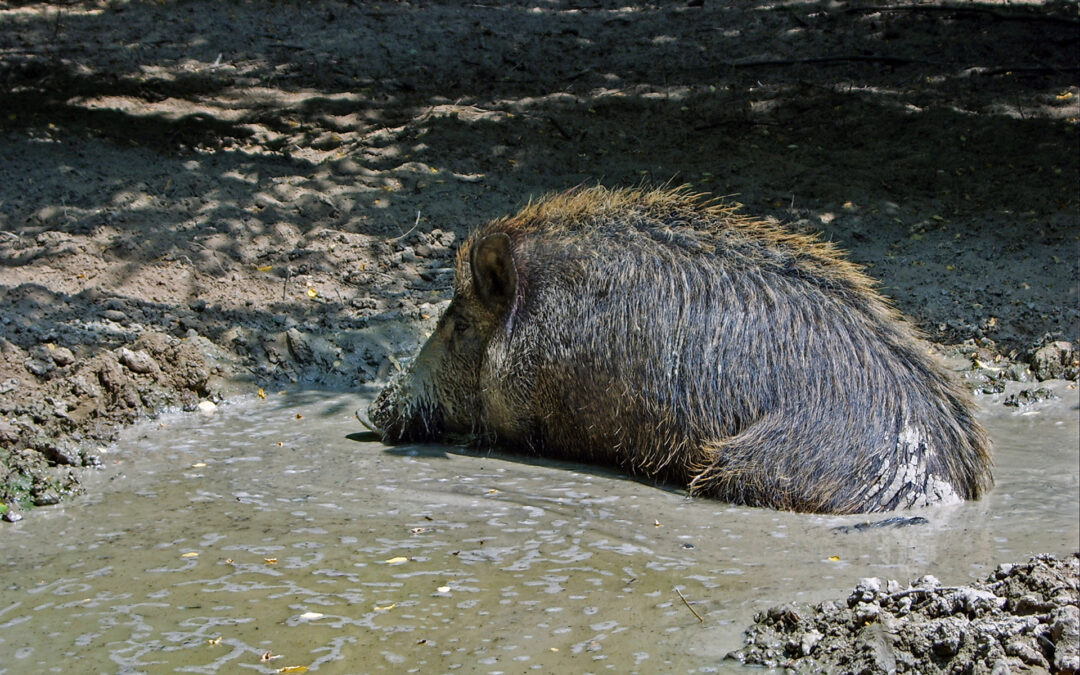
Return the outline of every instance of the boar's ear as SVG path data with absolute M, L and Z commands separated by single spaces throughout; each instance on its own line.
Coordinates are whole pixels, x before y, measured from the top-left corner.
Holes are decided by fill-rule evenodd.
M 474 285 L 478 296 L 483 303 L 501 313 L 510 309 L 517 289 L 518 277 L 511 251 L 511 241 L 506 233 L 497 232 L 489 235 L 478 241 L 473 247 L 471 253 L 471 268 Z

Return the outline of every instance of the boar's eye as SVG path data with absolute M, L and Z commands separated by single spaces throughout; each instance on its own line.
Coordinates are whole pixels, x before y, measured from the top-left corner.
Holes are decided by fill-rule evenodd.
M 461 336 L 468 332 L 473 326 L 472 322 L 461 316 L 456 316 L 453 320 L 453 332 L 455 336 Z

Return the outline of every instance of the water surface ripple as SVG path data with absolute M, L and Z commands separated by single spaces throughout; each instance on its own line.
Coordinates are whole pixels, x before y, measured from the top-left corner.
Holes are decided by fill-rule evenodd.
M 1066 553 L 1080 548 L 1077 391 L 1055 382 L 1061 400 L 1019 412 L 986 398 L 982 415 L 995 445 L 997 486 L 983 501 L 916 512 L 930 523 L 906 528 L 837 532 L 867 518 L 799 515 L 686 498 L 677 490 L 659 488 L 583 466 L 473 453 L 449 446 L 386 447 L 359 437 L 352 411 L 367 402 L 361 395 L 317 392 L 270 396 L 222 406 L 214 415 L 172 415 L 132 428 L 108 454 L 89 495 L 0 528 L 0 672 L 161 673 L 289 672 L 291 666 L 325 673 L 732 672 L 739 668 L 723 661 L 756 611 L 789 600 L 810 602 L 844 598 L 861 576 L 908 580 L 928 572 L 951 584 L 983 577 L 999 562 L 1021 561 L 1034 552 Z

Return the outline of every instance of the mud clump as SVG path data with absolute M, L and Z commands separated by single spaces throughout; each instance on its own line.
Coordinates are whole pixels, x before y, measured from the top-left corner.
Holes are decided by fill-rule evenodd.
M 1055 341 L 1034 351 L 1031 358 L 1031 363 L 1036 377 L 1041 381 L 1051 379 L 1060 379 L 1075 380 L 1080 374 L 1080 357 L 1072 344 L 1066 341 Z
M 873 288 L 873 282 L 829 244 L 679 190 L 614 190 L 597 187 L 548 196 L 510 217 L 481 226 L 458 252 L 453 300 L 418 356 L 380 395 L 369 409 L 370 423 L 388 443 L 442 439 L 446 433 L 463 434 L 531 453 L 618 466 L 634 474 L 686 485 L 692 494 L 788 510 L 845 513 L 878 511 L 978 498 L 991 484 L 988 444 L 968 395 L 929 355 L 911 328 Z
M 201 399 L 213 396 L 213 360 L 218 350 L 204 338 L 180 339 L 148 331 L 127 345 L 79 358 L 71 349 L 46 342 L 26 350 L 0 337 L 0 357 L 7 371 L 23 373 L 0 384 L 0 408 L 6 412 L 0 423 L 0 503 L 6 504 L 5 515 L 10 519 L 20 506 L 52 504 L 78 487 L 78 477 L 71 470 L 99 464 L 95 447 L 113 441 L 121 426 L 169 408 L 194 410 Z
M 904 589 L 895 580 L 863 579 L 844 603 L 828 601 L 813 606 L 781 605 L 760 613 L 745 634 L 745 646 L 726 657 L 743 663 L 800 672 L 859 673 L 952 673 L 1030 671 L 1060 673 L 1080 673 L 1080 553 L 1060 559 L 1050 555 L 1039 555 L 1022 564 L 1002 564 L 983 581 L 966 586 L 943 586 L 932 576 L 923 576 Z

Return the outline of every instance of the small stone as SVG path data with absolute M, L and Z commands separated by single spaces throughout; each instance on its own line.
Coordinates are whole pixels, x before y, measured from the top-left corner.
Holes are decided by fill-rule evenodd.
M 287 346 L 296 361 L 303 364 L 313 362 L 313 351 L 306 335 L 295 328 L 289 328 L 286 334 Z
M 1046 669 L 1049 665 L 1043 656 L 1030 639 L 1026 639 L 1020 636 L 1016 636 L 1006 643 L 1004 650 L 1007 655 L 1017 657 L 1024 663 L 1028 665 Z
M 201 413 L 206 414 L 212 414 L 216 411 L 217 405 L 211 401 L 207 400 L 199 401 L 197 408 Z
M 880 606 L 875 603 L 862 602 L 856 605 L 852 610 L 852 615 L 857 625 L 866 625 L 877 621 L 882 611 Z
M 964 607 L 964 611 L 973 616 L 981 616 L 985 614 L 1002 608 L 1005 604 L 1006 600 L 997 596 L 993 593 L 988 591 L 972 588 L 966 588 L 961 591 L 963 599 Z
M 1026 365 L 1021 363 L 1013 363 L 1006 368 L 1003 372 L 1004 379 L 1021 382 L 1028 382 L 1031 378 L 1032 373 Z
M 35 506 L 45 506 L 58 504 L 60 500 L 60 495 L 53 490 L 49 489 L 33 497 L 33 502 Z
M 50 361 L 39 360 L 31 358 L 24 360 L 24 367 L 31 373 L 37 376 L 43 376 L 55 368 L 55 364 Z
M 1011 670 L 1006 659 L 1000 658 L 994 662 L 990 675 L 1011 675 Z
M 1050 633 L 1055 645 L 1053 668 L 1054 672 L 1080 672 L 1080 609 L 1075 605 L 1067 605 L 1053 610 L 1050 619 Z
M 118 356 L 119 362 L 132 372 L 142 374 L 146 374 L 158 369 L 156 362 L 143 350 L 133 351 L 125 347 L 121 347 L 118 351 Z
M 1003 404 L 1007 406 L 1018 407 L 1026 407 L 1043 401 L 1060 399 L 1060 397 L 1050 390 L 1044 387 L 1032 390 L 1023 390 L 1016 394 L 1009 396 Z
M 12 444 L 19 438 L 19 432 L 17 428 L 6 420 L 0 418 L 0 445 Z
M 70 365 L 75 362 L 76 358 L 73 352 L 69 349 L 65 347 L 58 347 L 51 351 L 51 357 L 55 364 L 62 367 L 65 366 Z
M 800 651 L 803 656 L 809 656 L 823 637 L 822 633 L 815 630 L 811 630 L 804 634 L 800 642 Z
M 119 323 L 126 323 L 128 319 L 127 315 L 122 311 L 113 309 L 102 311 L 102 318 Z
M 1071 343 L 1064 341 L 1055 341 L 1037 350 L 1032 357 L 1031 364 L 1036 376 L 1040 381 L 1049 379 L 1075 377 L 1077 368 L 1074 362 L 1075 356 Z

